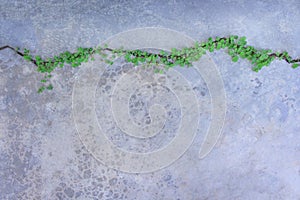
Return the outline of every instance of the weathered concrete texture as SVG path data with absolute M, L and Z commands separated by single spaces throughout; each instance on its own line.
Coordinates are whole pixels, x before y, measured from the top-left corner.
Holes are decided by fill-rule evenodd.
M 41 75 L 35 71 L 35 66 L 24 61 L 9 50 L 0 51 L 0 199 L 175 199 L 185 200 L 218 199 L 300 199 L 300 99 L 300 69 L 293 70 L 286 62 L 276 61 L 267 68 L 258 73 L 251 71 L 251 63 L 242 60 L 232 64 L 230 57 L 222 51 L 209 54 L 220 71 L 225 85 L 227 108 L 223 134 L 214 150 L 202 160 L 198 159 L 199 147 L 204 137 L 201 133 L 208 128 L 211 105 L 207 87 L 200 75 L 191 70 L 177 69 L 177 71 L 185 75 L 197 97 L 199 105 L 203 105 L 202 115 L 206 120 L 200 121 L 198 133 L 192 145 L 184 155 L 172 165 L 159 171 L 146 174 L 130 174 L 111 169 L 96 160 L 84 146 L 78 136 L 72 113 L 72 91 L 79 69 L 64 68 L 56 70 L 53 79 L 54 90 L 40 95 L 36 93 Z M 66 50 L 71 51 L 80 46 L 96 46 L 109 37 L 126 30 L 145 27 L 165 27 L 181 32 L 197 40 L 204 40 L 211 36 L 245 35 L 252 46 L 282 51 L 286 50 L 294 57 L 300 56 L 300 2 L 296 0 L 276 1 L 238 1 L 234 0 L 212 1 L 141 1 L 22 1 L 0 0 L 0 46 L 8 44 L 13 46 L 26 47 L 39 54 L 46 56 L 54 55 Z M 170 95 L 168 121 L 165 127 L 168 131 L 163 140 L 148 143 L 144 141 L 141 146 L 125 137 L 112 119 L 103 117 L 112 115 L 107 99 L 100 97 L 110 91 L 124 69 L 116 67 L 112 69 L 107 68 L 101 77 L 96 94 L 97 119 L 106 131 L 111 133 L 110 138 L 115 145 L 129 151 L 151 151 L 164 145 L 176 136 L 177 122 L 181 117 L 180 108 L 175 96 L 166 88 L 160 88 L 164 95 Z M 143 125 L 149 123 L 147 108 L 147 94 L 144 98 L 142 87 L 131 96 L 128 103 L 129 113 L 134 121 Z

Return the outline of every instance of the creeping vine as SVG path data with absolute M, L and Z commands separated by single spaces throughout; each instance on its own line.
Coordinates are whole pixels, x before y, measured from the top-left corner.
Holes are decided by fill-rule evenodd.
M 113 61 L 116 57 L 124 56 L 126 61 L 132 63 L 136 66 L 140 64 L 155 64 L 155 66 L 161 64 L 167 69 L 178 65 L 182 67 L 186 66 L 188 67 L 192 66 L 192 62 L 198 61 L 202 55 L 206 54 L 206 51 L 213 52 L 213 51 L 227 48 L 227 53 L 230 55 L 233 62 L 237 62 L 239 58 L 248 59 L 253 65 L 252 71 L 257 72 L 266 66 L 269 66 L 272 61 L 276 59 L 283 60 L 292 65 L 292 68 L 297 68 L 300 64 L 300 59 L 293 59 L 286 51 L 280 52 L 273 52 L 269 49 L 255 49 L 253 46 L 247 45 L 246 37 L 239 37 L 235 35 L 230 35 L 232 36 L 226 37 L 207 38 L 209 39 L 205 42 L 200 43 L 196 42 L 193 46 L 180 49 L 172 48 L 171 52 L 161 51 L 158 54 L 140 50 L 125 50 L 124 48 L 114 49 L 108 47 L 108 45 L 100 46 L 92 48 L 87 48 L 79 47 L 76 52 L 72 53 L 68 51 L 61 53 L 55 57 L 43 58 L 38 55 L 31 55 L 29 50 L 25 48 L 23 50 L 8 45 L 0 47 L 0 51 L 8 48 L 16 52 L 20 56 L 21 56 L 26 60 L 32 63 L 37 67 L 37 71 L 44 74 L 43 78 L 39 81 L 43 84 L 38 90 L 38 94 L 46 90 L 52 90 L 53 86 L 49 81 L 52 76 L 51 74 L 55 68 L 60 67 L 62 68 L 65 64 L 68 64 L 75 68 L 81 65 L 81 63 L 86 62 L 90 60 L 94 60 L 94 55 L 99 54 L 103 62 L 112 65 Z M 155 72 L 163 73 L 162 69 L 155 68 Z

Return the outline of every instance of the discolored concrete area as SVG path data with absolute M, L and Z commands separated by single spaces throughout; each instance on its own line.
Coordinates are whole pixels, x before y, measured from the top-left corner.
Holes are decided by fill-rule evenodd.
M 78 132 L 72 99 L 74 88 L 81 75 L 86 73 L 88 64 L 75 69 L 68 66 L 62 69 L 55 70 L 53 79 L 54 91 L 41 94 L 36 93 L 41 75 L 35 71 L 35 66 L 26 62 L 11 51 L 5 50 L 0 53 L 0 199 L 162 199 L 200 199 L 300 199 L 300 102 L 300 69 L 293 69 L 284 61 L 275 61 L 268 67 L 257 73 L 253 72 L 248 61 L 240 60 L 235 64 L 224 51 L 210 53 L 209 57 L 215 64 L 223 80 L 227 107 L 222 134 L 213 150 L 204 159 L 199 159 L 199 149 L 211 124 L 212 100 L 210 91 L 204 77 L 194 68 L 183 68 L 177 67 L 173 70 L 188 82 L 190 91 L 195 95 L 200 112 L 196 134 L 192 144 L 180 158 L 162 169 L 147 173 L 129 173 L 109 167 L 92 155 L 93 149 L 88 148 Z M 52 56 L 67 50 L 71 51 L 80 46 L 86 47 L 95 46 L 123 31 L 147 27 L 158 27 L 170 29 L 199 41 L 212 37 L 234 34 L 247 37 L 249 44 L 259 48 L 269 48 L 275 51 L 288 51 L 292 57 L 300 57 L 300 5 L 298 1 L 216 1 L 212 2 L 196 1 L 62 1 L 26 2 L 1 0 L 0 5 L 0 46 L 8 44 L 12 46 L 27 47 L 34 53 L 46 56 Z M 103 73 L 99 73 L 99 81 L 94 85 L 95 111 L 97 122 L 112 144 L 125 151 L 145 153 L 161 149 L 177 137 L 183 117 L 183 107 L 178 96 L 171 87 L 167 87 L 166 83 L 170 78 L 159 75 L 153 75 L 152 71 L 142 70 L 120 60 L 112 66 L 103 68 Z M 158 118 L 156 125 L 147 130 L 154 136 L 150 138 L 135 138 L 127 134 L 134 130 L 141 130 L 155 122 L 153 115 Z M 127 101 L 123 108 L 128 110 L 131 122 L 127 124 L 118 118 L 118 107 Z M 147 81 L 135 89 L 137 84 L 130 87 L 124 87 L 135 76 Z M 175 79 L 173 86 L 183 90 Z M 128 92 L 125 100 L 117 99 Z M 129 76 L 128 82 L 122 82 Z M 157 109 L 152 106 L 159 103 Z M 112 101 L 116 107 L 111 106 Z

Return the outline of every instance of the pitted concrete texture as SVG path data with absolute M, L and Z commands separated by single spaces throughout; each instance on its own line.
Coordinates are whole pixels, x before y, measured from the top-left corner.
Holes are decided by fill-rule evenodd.
M 200 110 L 200 118 L 196 136 L 193 143 L 183 155 L 172 164 L 160 170 L 149 173 L 127 173 L 110 168 L 98 161 L 84 145 L 80 138 L 75 125 L 72 107 L 72 94 L 82 66 L 75 69 L 69 66 L 55 70 L 53 79 L 54 91 L 37 94 L 41 75 L 35 71 L 36 67 L 6 49 L 0 52 L 0 199 L 8 200 L 23 199 L 147 199 L 193 200 L 212 199 L 277 199 L 288 200 L 300 199 L 300 96 L 300 69 L 291 69 L 290 65 L 282 61 L 275 61 L 268 67 L 257 73 L 251 71 L 251 64 L 245 60 L 240 60 L 235 64 L 223 50 L 208 54 L 219 70 L 224 83 L 227 111 L 222 135 L 212 152 L 202 159 L 199 159 L 199 148 L 202 144 L 205 132 L 210 127 L 212 106 L 211 94 L 203 77 L 192 68 L 174 68 L 189 82 L 190 88 L 197 98 Z M 52 56 L 67 50 L 72 51 L 81 46 L 85 47 L 96 46 L 118 33 L 136 28 L 151 27 L 162 27 L 177 31 L 199 41 L 203 41 L 212 36 L 227 36 L 233 34 L 247 37 L 249 44 L 259 48 L 268 48 L 277 51 L 288 51 L 292 57 L 300 57 L 300 2 L 296 0 L 276 1 L 248 1 L 226 0 L 212 1 L 183 0 L 157 1 L 150 0 L 140 1 L 79 1 L 20 1 L 0 0 L 0 46 L 8 45 L 28 48 L 34 53 L 44 56 Z M 137 69 L 125 62 L 106 67 L 99 78 L 95 93 L 95 111 L 99 125 L 114 145 L 126 151 L 143 152 L 154 151 L 168 144 L 177 135 L 182 117 L 182 108 L 173 91 L 163 85 L 164 78 L 158 79 L 163 83 L 158 85 L 150 81 L 136 89 L 128 88 L 128 104 L 124 106 L 135 125 L 144 127 L 152 123 L 150 104 L 157 103 L 166 110 L 164 124 L 157 123 L 162 132 L 149 139 L 144 139 L 140 142 L 125 134 L 118 125 L 113 115 L 110 99 L 117 84 L 121 90 L 121 75 L 132 73 L 147 78 L 147 70 Z

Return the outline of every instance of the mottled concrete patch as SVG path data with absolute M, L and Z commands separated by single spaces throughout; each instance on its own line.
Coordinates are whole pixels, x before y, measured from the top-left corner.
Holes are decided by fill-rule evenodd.
M 0 53 L 0 199 L 171 199 L 300 199 L 300 125 L 300 88 L 299 69 L 293 70 L 283 61 L 276 61 L 267 68 L 258 73 L 251 72 L 251 64 L 243 60 L 232 64 L 230 57 L 221 51 L 209 54 L 221 72 L 226 92 L 227 110 L 223 134 L 216 147 L 205 159 L 198 159 L 199 147 L 203 140 L 205 130 L 209 127 L 211 108 L 210 94 L 205 83 L 199 74 L 183 69 L 177 69 L 180 73 L 187 77 L 200 105 L 205 105 L 202 114 L 203 120 L 199 122 L 198 133 L 192 145 L 182 157 L 169 167 L 156 172 L 145 174 L 129 174 L 113 170 L 98 162 L 83 145 L 75 128 L 72 111 L 72 93 L 78 70 L 70 67 L 56 70 L 53 77 L 54 91 L 40 95 L 36 93 L 40 76 L 35 70 L 35 66 L 22 60 L 11 51 L 5 50 Z M 246 35 L 250 44 L 257 47 L 288 51 L 293 56 L 300 56 L 300 4 L 298 0 L 250 1 L 222 0 L 213 2 L 192 0 L 186 1 L 173 0 L 167 1 L 78 1 L 18 1 L 2 0 L 0 4 L 0 46 L 8 44 L 31 49 L 35 53 L 47 56 L 54 55 L 66 50 L 72 51 L 79 46 L 96 46 L 106 39 L 122 31 L 150 26 L 169 28 L 186 34 L 197 40 L 204 40 L 211 36 L 226 36 L 230 34 Z M 101 77 L 96 95 L 97 99 L 97 116 L 103 127 L 112 134 L 111 139 L 118 147 L 130 150 L 152 150 L 166 144 L 176 133 L 176 120 L 181 119 L 178 104 L 167 89 L 160 88 L 166 95 L 170 95 L 170 112 L 168 116 L 167 133 L 161 141 L 146 143 L 141 147 L 133 141 L 129 142 L 111 119 L 104 117 L 111 115 L 104 105 L 110 102 L 101 95 L 108 95 L 124 70 L 120 68 L 107 68 Z M 147 95 L 143 98 L 141 94 L 149 91 L 143 87 L 135 91 L 128 104 L 132 118 L 136 123 L 147 124 Z

